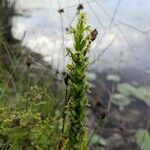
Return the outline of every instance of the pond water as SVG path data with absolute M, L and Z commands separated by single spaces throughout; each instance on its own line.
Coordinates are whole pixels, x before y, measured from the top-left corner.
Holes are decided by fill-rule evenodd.
M 53 64 L 54 66 L 59 68 L 59 69 L 64 67 L 67 61 L 66 59 L 64 63 L 64 52 L 65 46 L 71 46 L 72 42 L 71 37 L 67 34 L 65 29 L 76 22 L 77 15 L 76 14 L 78 5 L 81 4 L 83 5 L 84 9 L 88 16 L 89 22 L 93 27 L 97 29 L 99 33 L 98 38 L 95 42 L 92 47 L 91 54 L 91 59 L 96 59 L 100 55 L 100 60 L 95 63 L 94 67 L 98 68 L 117 67 L 131 67 L 141 68 L 148 72 L 150 64 L 150 7 L 150 0 L 100 0 L 44 0 L 18 0 L 16 7 L 18 11 L 23 13 L 26 15 L 23 17 L 17 17 L 13 19 L 13 33 L 16 38 L 21 39 L 25 32 L 25 37 L 23 41 L 23 45 L 29 46 L 32 50 L 37 52 L 43 55 L 45 60 Z M 65 13 L 59 14 L 58 12 L 59 9 L 63 9 Z

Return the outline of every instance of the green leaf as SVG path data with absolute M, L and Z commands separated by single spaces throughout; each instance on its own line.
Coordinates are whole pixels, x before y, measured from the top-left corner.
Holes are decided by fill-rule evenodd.
M 76 29 L 75 28 L 71 26 L 69 30 L 70 33 L 75 33 L 76 31 Z
M 66 47 L 66 52 L 67 52 L 66 56 L 70 54 L 73 54 L 70 48 Z
M 23 127 L 21 128 L 14 128 L 10 131 L 8 136 L 12 139 L 18 140 L 16 139 L 22 139 L 26 137 L 30 132 L 30 129 Z
M 71 64 L 68 64 L 67 67 L 69 70 L 73 70 L 74 68 L 75 67 Z
M 42 144 L 47 145 L 51 142 L 49 142 L 50 138 L 49 140 L 48 136 L 45 135 L 46 133 L 42 135 L 39 139 L 39 143 Z
M 139 129 L 141 130 L 138 130 L 135 136 L 136 140 L 137 143 L 141 150 L 149 150 L 150 148 L 150 134 L 148 133 L 149 132 L 143 129 Z
M 17 140 L 12 143 L 14 144 L 12 144 L 10 149 L 13 150 L 21 150 L 22 148 L 22 141 L 18 140 Z
M 2 147 L 4 143 L 4 140 L 0 138 L 0 147 Z
M 80 58 L 80 54 L 78 53 L 74 53 L 76 54 L 71 54 L 72 59 L 76 64 L 78 62 Z

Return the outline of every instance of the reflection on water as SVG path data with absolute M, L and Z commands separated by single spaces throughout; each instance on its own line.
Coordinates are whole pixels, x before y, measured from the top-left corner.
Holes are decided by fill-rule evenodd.
M 108 0 L 103 1 L 95 0 L 92 1 L 88 0 L 80 0 L 80 2 L 83 6 L 85 11 L 88 15 L 90 24 L 98 29 L 99 33 L 99 37 L 93 46 L 93 49 L 91 53 L 92 58 L 96 59 L 99 53 L 101 60 L 94 65 L 97 67 L 102 67 L 111 66 L 115 67 L 122 66 L 137 66 L 145 70 L 149 69 L 150 63 L 149 59 L 150 55 L 150 35 L 149 31 L 150 27 L 150 1 L 148 0 Z M 21 38 L 26 31 L 26 37 L 23 42 L 23 44 L 27 45 L 33 50 L 40 53 L 44 56 L 45 60 L 53 63 L 56 67 L 63 62 L 63 56 L 62 39 L 64 39 L 65 45 L 72 45 L 71 39 L 65 30 L 69 25 L 75 23 L 76 19 L 76 12 L 79 0 L 59 0 L 57 3 L 57 0 L 25 0 L 18 0 L 17 6 L 18 12 L 27 12 L 29 15 L 29 17 L 20 17 L 14 18 L 14 24 L 13 33 L 16 38 Z M 64 8 L 64 13 L 60 15 L 57 10 L 61 8 Z

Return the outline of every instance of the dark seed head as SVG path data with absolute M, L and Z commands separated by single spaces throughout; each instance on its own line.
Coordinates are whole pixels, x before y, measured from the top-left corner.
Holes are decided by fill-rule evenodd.
M 70 79 L 70 75 L 67 74 L 65 78 L 64 79 L 65 84 L 68 85 L 68 80 Z
M 59 73 L 58 69 L 57 71 L 56 69 L 56 75 L 60 74 Z
M 104 119 L 106 119 L 104 118 L 108 115 L 108 111 L 103 111 L 101 114 L 101 118 Z
M 12 123 L 11 128 L 19 127 L 20 125 L 20 118 L 17 118 L 13 120 Z
M 27 59 L 26 64 L 28 68 L 30 67 L 33 61 L 33 59 L 31 55 L 28 55 Z
M 98 34 L 98 33 L 97 29 L 94 29 L 90 34 L 90 40 L 93 41 L 95 40 Z
M 69 30 L 69 28 L 67 27 L 65 29 L 67 33 Z
M 64 70 L 62 74 L 64 76 L 66 76 L 66 72 Z
M 81 9 L 85 9 L 84 8 L 83 4 L 79 4 L 77 8 L 78 11 L 83 10 Z
M 44 113 L 41 113 L 40 118 L 41 116 L 41 120 L 45 120 L 46 116 Z
M 58 10 L 58 13 L 64 13 L 64 9 L 62 8 Z

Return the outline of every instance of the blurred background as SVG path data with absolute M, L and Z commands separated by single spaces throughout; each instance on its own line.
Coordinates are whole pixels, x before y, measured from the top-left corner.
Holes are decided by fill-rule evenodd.
M 104 110 L 111 109 L 103 129 L 98 129 L 95 134 L 91 143 L 91 149 L 122 150 L 136 150 L 141 143 L 141 150 L 148 150 L 150 145 L 150 136 L 148 132 L 150 129 L 150 114 L 149 110 L 150 100 L 150 20 L 150 0 L 68 0 L 24 0 L 8 1 L 0 0 L 0 31 L 9 45 L 12 46 L 14 50 L 9 51 L 9 53 L 2 48 L 0 48 L 0 54 L 1 62 L 12 72 L 14 67 L 10 67 L 13 61 L 9 57 L 17 52 L 17 58 L 19 58 L 22 54 L 31 53 L 35 61 L 35 70 L 43 69 L 48 70 L 55 70 L 59 75 L 66 70 L 66 65 L 70 60 L 66 57 L 65 47 L 73 47 L 72 37 L 67 33 L 70 26 L 75 24 L 77 20 L 79 12 L 83 11 L 87 13 L 89 25 L 98 30 L 98 37 L 91 47 L 90 58 L 92 64 L 88 72 L 89 80 L 92 87 L 92 92 L 89 94 L 91 106 L 89 109 L 89 121 L 90 133 L 94 130 L 97 124 L 100 115 Z M 140 138 L 144 137 L 146 134 L 146 140 L 139 144 L 138 142 Z M 58 80 L 63 80 L 62 76 L 58 75 Z M 21 62 L 19 67 L 25 68 Z M 7 45 L 0 44 L 4 47 L 7 47 Z

